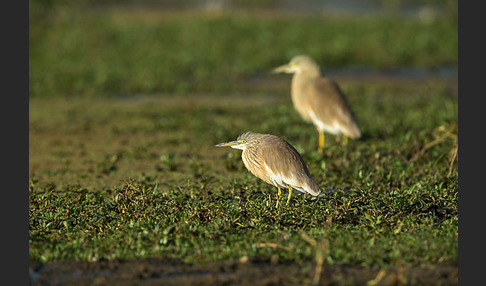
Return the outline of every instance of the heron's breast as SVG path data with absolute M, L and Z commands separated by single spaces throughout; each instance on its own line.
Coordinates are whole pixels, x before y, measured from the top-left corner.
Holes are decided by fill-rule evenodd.
M 291 97 L 293 105 L 296 110 L 302 117 L 305 121 L 310 122 L 312 121 L 309 112 L 311 108 L 309 100 L 309 82 L 299 79 L 299 77 L 294 76 L 292 81 L 291 92 Z
M 266 174 L 265 169 L 263 165 L 263 159 L 259 157 L 257 153 L 251 152 L 247 150 L 245 150 L 242 154 L 242 160 L 245 166 L 252 174 L 268 183 L 270 183 Z

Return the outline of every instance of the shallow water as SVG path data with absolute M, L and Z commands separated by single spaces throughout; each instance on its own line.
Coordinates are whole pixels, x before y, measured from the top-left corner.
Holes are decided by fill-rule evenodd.
M 378 70 L 366 68 L 367 67 L 349 67 L 341 69 L 326 69 L 323 73 L 330 77 L 353 77 L 358 78 L 377 77 L 390 78 L 413 79 L 440 78 L 449 79 L 458 78 L 458 71 L 457 67 L 449 66 L 440 66 L 442 67 L 428 68 L 402 67 Z
M 130 5 L 149 5 L 171 9 L 205 10 L 214 12 L 238 9 L 260 9 L 271 10 L 275 12 L 305 13 L 333 15 L 343 15 L 366 14 L 370 15 L 383 14 L 389 14 L 413 17 L 418 17 L 424 20 L 429 20 L 450 13 L 458 13 L 457 1 L 444 1 L 437 3 L 421 3 L 417 1 L 387 1 L 365 0 L 317 0 L 297 1 L 293 0 L 263 1 L 260 3 L 230 0 L 191 0 L 187 1 L 162 1 L 158 2 L 148 1 L 126 1 Z

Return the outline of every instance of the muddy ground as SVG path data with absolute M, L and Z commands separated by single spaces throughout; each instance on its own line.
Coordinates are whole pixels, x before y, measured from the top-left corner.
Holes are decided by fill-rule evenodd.
M 429 268 L 408 268 L 404 267 L 383 269 L 376 268 L 335 266 L 323 266 L 319 280 L 315 278 L 316 269 L 315 264 L 271 261 L 243 258 L 239 261 L 232 261 L 214 262 L 198 265 L 192 265 L 176 260 L 149 259 L 125 261 L 118 260 L 93 262 L 60 262 L 43 264 L 38 262 L 29 262 L 29 270 L 31 285 L 177 285 L 458 285 L 458 268 L 454 266 L 437 266 Z

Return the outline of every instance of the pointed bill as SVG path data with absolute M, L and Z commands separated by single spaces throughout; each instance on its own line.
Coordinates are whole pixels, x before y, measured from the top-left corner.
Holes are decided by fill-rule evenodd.
M 241 143 L 237 141 L 229 141 L 231 142 L 220 143 L 215 145 L 215 147 L 229 147 L 233 146 L 238 145 Z
M 275 68 L 270 72 L 275 73 L 290 73 L 292 72 L 290 66 L 286 64 L 287 65 L 283 65 Z

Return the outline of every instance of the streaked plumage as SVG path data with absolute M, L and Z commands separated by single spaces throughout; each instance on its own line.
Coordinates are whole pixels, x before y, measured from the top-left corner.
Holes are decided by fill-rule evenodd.
M 346 141 L 349 136 L 349 138 L 356 139 L 361 137 L 361 131 L 356 121 L 346 97 L 336 82 L 321 75 L 319 67 L 310 57 L 303 55 L 294 57 L 287 65 L 279 66 L 272 71 L 275 73 L 293 73 L 291 88 L 291 96 L 294 107 L 304 120 L 308 122 L 313 123 L 319 134 L 319 147 L 318 151 L 321 153 L 324 146 L 324 132 L 336 135 L 343 134 Z
M 289 196 L 287 202 L 289 202 L 293 189 L 316 196 L 320 194 L 321 190 L 312 178 L 304 161 L 298 152 L 289 143 L 277 136 L 269 134 L 263 134 L 251 132 L 246 132 L 238 137 L 236 141 L 232 141 L 215 145 L 217 147 L 229 147 L 242 150 L 242 159 L 245 166 L 252 174 L 266 182 L 278 188 L 278 193 L 277 206 L 278 208 L 278 200 L 281 194 L 281 188 L 285 188 L 289 189 Z

